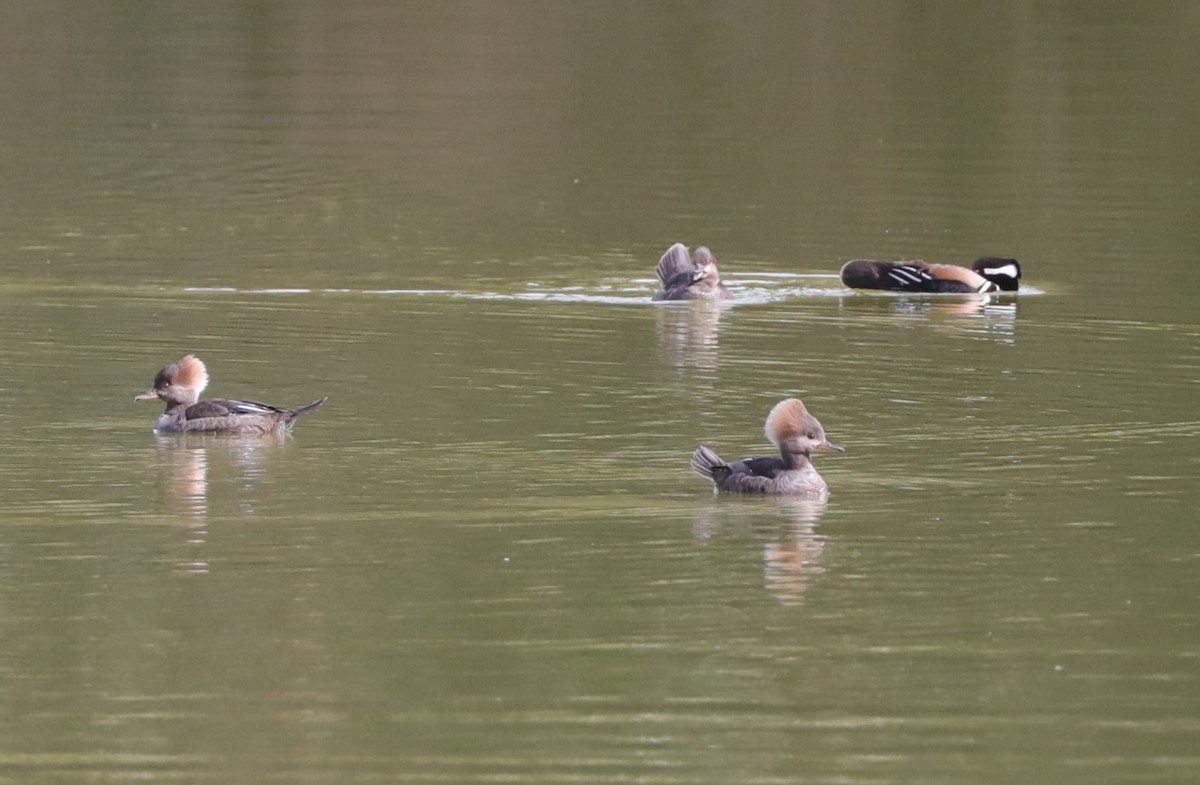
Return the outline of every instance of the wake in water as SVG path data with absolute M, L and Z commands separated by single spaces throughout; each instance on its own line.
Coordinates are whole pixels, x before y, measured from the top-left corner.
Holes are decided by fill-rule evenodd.
M 184 292 L 274 295 L 335 294 L 380 297 L 425 297 L 495 301 L 537 301 L 586 303 L 610 305 L 653 305 L 657 307 L 679 307 L 680 303 L 654 303 L 651 298 L 660 284 L 656 278 L 605 278 L 594 283 L 561 285 L 547 281 L 528 281 L 511 290 L 471 290 L 443 288 L 384 288 L 358 289 L 339 287 L 304 288 L 289 287 L 241 288 L 220 286 L 186 287 Z M 783 302 L 798 299 L 826 297 L 900 298 L 917 301 L 954 300 L 986 301 L 997 295 L 939 294 L 876 290 L 857 290 L 844 286 L 837 274 L 801 274 L 781 272 L 742 272 L 722 276 L 732 297 L 719 303 L 721 308 Z M 1045 294 L 1035 287 L 1025 286 L 1019 291 L 1020 296 Z M 999 296 L 1008 302 L 1019 293 L 1006 292 Z
M 617 305 L 661 305 L 650 300 L 659 282 L 651 278 L 640 279 L 601 279 L 590 285 L 557 285 L 547 282 L 529 281 L 521 289 L 513 291 L 491 290 L 483 291 L 425 288 L 367 289 L 333 288 L 264 288 L 240 289 L 233 287 L 187 287 L 183 291 L 194 293 L 225 293 L 270 295 L 325 294 L 340 294 L 394 297 L 440 297 L 471 300 L 572 302 Z M 799 274 L 762 272 L 725 276 L 732 298 L 721 302 L 721 307 L 778 302 L 801 298 L 849 295 L 852 291 L 842 286 L 836 274 Z

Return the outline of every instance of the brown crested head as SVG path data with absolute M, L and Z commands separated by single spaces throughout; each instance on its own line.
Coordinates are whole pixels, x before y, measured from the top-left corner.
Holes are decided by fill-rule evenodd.
M 830 449 L 843 452 L 843 448 L 829 442 L 819 421 L 809 413 L 802 401 L 794 397 L 779 402 L 773 407 L 766 420 L 764 430 L 767 439 L 783 452 L 807 455 L 816 449 Z
M 176 385 L 194 390 L 198 393 L 208 385 L 208 374 L 204 363 L 193 354 L 189 354 L 160 371 L 155 381 L 155 386 L 159 387 L 162 381 L 167 380 Z
M 156 375 L 153 386 L 150 390 L 135 396 L 135 400 L 161 399 L 167 401 L 169 405 L 173 403 L 182 403 L 190 405 L 196 401 L 208 382 L 208 375 L 204 363 L 192 354 L 188 354 L 178 361 L 163 368 Z

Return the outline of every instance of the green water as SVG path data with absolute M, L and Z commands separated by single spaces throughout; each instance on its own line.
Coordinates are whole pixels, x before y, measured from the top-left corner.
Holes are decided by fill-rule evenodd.
M 1115 4 L 795 3 L 65 4 L 16 2 L 0 7 L 0 201 L 0 781 L 855 783 L 1193 783 L 1200 774 L 1200 536 L 1197 532 L 1200 191 L 1199 16 L 1193 3 Z M 730 458 L 766 451 L 761 420 L 777 399 L 800 395 L 847 453 L 819 455 L 829 501 L 715 498 L 686 461 L 701 441 Z M 213 393 L 294 405 L 328 394 L 329 402 L 284 441 L 154 437 L 155 406 L 129 400 L 185 351 L 207 360 Z M 835 271 L 853 256 L 968 262 L 982 253 L 1021 258 L 1026 288 L 993 301 L 856 294 L 840 287 Z M 649 306 L 655 260 L 674 241 L 712 246 L 736 299 L 731 306 Z

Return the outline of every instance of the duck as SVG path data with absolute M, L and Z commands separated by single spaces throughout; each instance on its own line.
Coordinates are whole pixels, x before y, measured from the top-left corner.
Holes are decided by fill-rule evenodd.
M 930 263 L 923 260 L 907 260 L 890 262 L 865 259 L 855 259 L 845 263 L 840 270 L 841 281 L 850 288 L 887 290 L 917 293 L 988 293 L 1000 291 L 1018 291 L 1021 274 L 1020 264 L 1016 259 L 1000 257 L 980 257 L 968 268 L 957 265 Z
M 179 360 L 162 368 L 155 377 L 152 388 L 134 396 L 133 401 L 160 400 L 165 402 L 165 411 L 157 419 L 153 430 L 158 433 L 204 432 L 247 434 L 270 434 L 290 430 L 295 420 L 318 409 L 327 399 L 327 395 L 295 408 L 286 408 L 251 400 L 215 398 L 199 400 L 199 396 L 207 386 L 209 378 L 205 363 L 193 354 L 187 354 Z
M 692 453 L 691 468 L 700 475 L 712 481 L 715 492 L 723 492 L 780 495 L 819 495 L 828 493 L 827 485 L 809 459 L 813 451 L 822 449 L 843 452 L 844 448 L 828 441 L 821 423 L 810 413 L 800 399 L 788 398 L 779 402 L 770 410 L 764 425 L 764 436 L 780 451 L 778 456 L 755 456 L 728 463 L 707 446 L 701 445 Z
M 693 253 L 683 243 L 674 243 L 662 256 L 656 266 L 656 275 L 663 286 L 652 296 L 654 301 L 701 300 L 717 300 L 730 298 L 730 293 L 720 279 L 716 258 L 708 247 L 698 246 Z

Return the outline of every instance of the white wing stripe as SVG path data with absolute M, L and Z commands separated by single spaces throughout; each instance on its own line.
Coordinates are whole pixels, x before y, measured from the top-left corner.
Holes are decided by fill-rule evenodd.
M 888 275 L 894 280 L 902 286 L 910 284 L 921 283 L 925 281 L 931 280 L 931 276 L 927 273 L 907 267 L 897 267 L 889 270 Z

